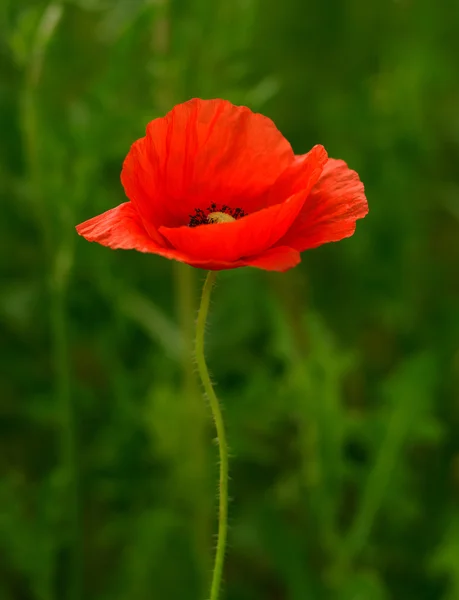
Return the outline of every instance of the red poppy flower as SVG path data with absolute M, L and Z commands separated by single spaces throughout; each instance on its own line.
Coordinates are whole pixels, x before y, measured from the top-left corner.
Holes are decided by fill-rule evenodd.
M 218 270 L 247 266 L 276 271 L 284 271 L 297 265 L 302 251 L 350 236 L 354 233 L 357 219 L 364 217 L 368 211 L 363 185 L 356 173 L 340 160 L 329 159 L 324 148 L 318 145 L 305 155 L 295 156 L 290 145 L 270 119 L 226 101 L 193 99 L 176 107 L 164 117 L 153 120 L 147 127 L 146 135 L 133 144 L 124 162 L 121 177 L 128 201 L 77 226 L 78 233 L 87 239 L 112 248 L 134 249 L 159 255 L 205 269 Z

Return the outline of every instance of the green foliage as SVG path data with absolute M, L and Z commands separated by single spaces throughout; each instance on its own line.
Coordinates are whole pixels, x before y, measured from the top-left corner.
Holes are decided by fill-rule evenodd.
M 344 2 L 186 0 L 5 0 L 0 7 L 0 196 L 0 255 L 4 275 L 0 292 L 0 598 L 6 600 L 87 600 L 205 599 L 208 589 L 215 528 L 216 455 L 212 423 L 196 382 L 191 358 L 194 321 L 203 274 L 154 256 L 110 251 L 77 238 L 74 225 L 123 201 L 119 170 L 129 147 L 150 120 L 190 97 L 225 97 L 271 116 L 299 154 L 319 142 L 359 171 L 366 186 L 371 211 L 353 238 L 305 254 L 301 266 L 287 274 L 269 275 L 249 269 L 220 274 L 212 305 L 206 351 L 227 420 L 231 454 L 230 542 L 225 573 L 226 600 L 453 600 L 459 597 L 458 453 L 459 413 L 457 408 L 459 316 L 458 167 L 459 157 L 457 3 L 399 2 L 373 4 L 358 0 Z

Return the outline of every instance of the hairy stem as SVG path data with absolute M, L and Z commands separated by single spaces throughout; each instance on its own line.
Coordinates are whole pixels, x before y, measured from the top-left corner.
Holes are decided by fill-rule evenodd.
M 227 535 L 228 497 L 228 450 L 224 423 L 220 406 L 211 382 L 205 359 L 204 348 L 204 340 L 205 328 L 209 306 L 212 287 L 215 281 L 216 273 L 210 270 L 204 284 L 197 322 L 196 335 L 196 344 L 195 349 L 198 372 L 209 401 L 217 433 L 220 463 L 219 488 L 218 539 L 210 595 L 210 600 L 218 600 L 221 584 Z

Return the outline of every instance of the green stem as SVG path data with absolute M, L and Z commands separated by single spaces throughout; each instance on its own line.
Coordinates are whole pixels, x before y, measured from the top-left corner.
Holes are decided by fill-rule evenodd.
M 220 465 L 219 488 L 219 505 L 218 536 L 216 553 L 211 587 L 210 600 L 218 600 L 222 576 L 227 535 L 228 497 L 228 450 L 224 423 L 220 406 L 212 386 L 205 359 L 204 348 L 204 340 L 205 328 L 210 301 L 211 291 L 216 278 L 216 272 L 209 271 L 205 281 L 197 320 L 195 349 L 198 372 L 209 401 L 216 428 L 219 448 Z

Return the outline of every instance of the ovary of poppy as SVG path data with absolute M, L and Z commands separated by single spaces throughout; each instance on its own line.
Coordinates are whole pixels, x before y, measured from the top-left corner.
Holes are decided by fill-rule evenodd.
M 121 179 L 128 201 L 77 226 L 77 232 L 89 241 L 94 241 L 111 248 L 134 249 L 187 263 L 198 268 L 217 270 L 248 266 L 275 271 L 285 271 L 300 263 L 300 252 L 328 242 L 337 241 L 354 234 L 357 221 L 369 212 L 363 186 L 356 172 L 349 169 L 343 160 L 329 159 L 323 146 L 317 144 L 305 155 L 297 156 L 271 120 L 244 107 L 232 105 L 229 101 L 193 99 L 177 106 L 165 116 L 149 122 L 145 136 L 133 144 L 123 164 Z

